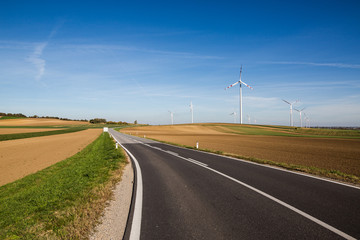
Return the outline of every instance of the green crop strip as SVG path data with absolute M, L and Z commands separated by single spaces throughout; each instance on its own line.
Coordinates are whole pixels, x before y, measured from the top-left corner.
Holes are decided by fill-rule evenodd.
M 35 137 L 46 136 L 61 134 L 70 133 L 81 131 L 87 129 L 85 128 L 68 128 L 66 129 L 56 130 L 50 131 L 36 132 L 24 133 L 8 134 L 4 134 L 0 135 L 0 141 L 12 140 L 16 139 L 29 138 Z
M 105 207 L 105 202 L 109 199 L 112 186 L 120 179 L 121 171 L 126 162 L 122 150 L 116 149 L 114 143 L 107 133 L 103 133 L 92 143 L 79 153 L 65 160 L 45 169 L 16 181 L 0 187 L 0 239 L 78 239 L 86 237 Z M 114 178 L 117 173 L 118 177 Z

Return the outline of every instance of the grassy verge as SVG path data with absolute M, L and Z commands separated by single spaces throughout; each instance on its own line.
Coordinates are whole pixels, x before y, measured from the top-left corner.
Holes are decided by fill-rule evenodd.
M 111 190 L 116 182 L 120 180 L 122 168 L 125 164 L 125 158 L 121 150 L 115 149 L 114 143 L 107 133 L 104 133 L 90 145 L 77 154 L 50 167 L 9 184 L 0 187 L 0 239 L 81 239 L 87 237 L 89 231 L 95 224 L 105 206 L 105 202 L 111 197 Z
M 229 153 L 225 153 L 221 151 L 212 150 L 208 149 L 196 149 L 196 147 L 178 144 L 170 142 L 158 140 L 157 139 L 147 138 L 156 141 L 168 144 L 201 151 L 213 153 L 225 156 L 227 156 L 258 163 L 263 164 L 280 167 L 289 170 L 297 171 L 315 175 L 319 176 L 333 179 L 355 184 L 360 184 L 360 178 L 357 176 L 344 173 L 337 170 L 329 169 L 323 169 L 315 167 L 310 166 L 306 166 L 291 164 L 278 162 L 250 157 L 233 154 Z
M 76 132 L 81 131 L 87 129 L 85 128 L 67 128 L 65 129 L 49 131 L 37 132 L 24 133 L 8 134 L 4 134 L 0 135 L 0 141 L 12 140 L 16 139 L 29 138 L 43 136 L 47 136 L 61 134 Z

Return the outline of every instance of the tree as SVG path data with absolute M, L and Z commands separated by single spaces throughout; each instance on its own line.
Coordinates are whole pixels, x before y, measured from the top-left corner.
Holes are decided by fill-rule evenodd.
M 136 121 L 135 119 L 134 124 L 137 125 L 138 123 L 137 119 Z
M 89 122 L 93 124 L 104 123 L 108 122 L 105 120 L 107 119 L 96 118 L 95 119 L 91 119 Z

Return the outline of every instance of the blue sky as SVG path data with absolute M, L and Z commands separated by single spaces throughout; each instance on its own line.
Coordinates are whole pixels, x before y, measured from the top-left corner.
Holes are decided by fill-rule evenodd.
M 242 80 L 253 87 L 253 91 L 243 88 L 243 122 L 247 123 L 249 114 L 251 123 L 289 125 L 289 107 L 282 99 L 290 101 L 301 100 L 295 107 L 304 108 L 313 126 L 360 126 L 360 3 L 356 1 L 165 1 L 150 2 L 134 1 L 21 1 L 3 0 L 0 5 L 0 112 L 19 112 L 29 115 L 47 115 L 79 119 L 100 117 L 108 120 L 158 124 L 170 124 L 169 110 L 174 112 L 174 123 L 187 123 L 191 121 L 190 100 L 194 106 L 194 122 L 233 122 L 232 112 L 239 112 L 238 86 L 225 92 L 224 88 L 238 80 L 240 66 L 243 65 Z M 301 124 L 297 111 L 294 115 L 294 125 Z

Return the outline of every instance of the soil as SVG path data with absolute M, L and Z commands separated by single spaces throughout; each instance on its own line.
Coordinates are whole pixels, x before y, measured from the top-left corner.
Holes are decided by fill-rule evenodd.
M 22 178 L 27 175 L 38 171 L 50 166 L 71 156 L 82 150 L 84 148 L 98 137 L 102 131 L 102 129 L 90 129 L 73 133 L 22 139 L 5 141 L 0 142 L 0 186 Z
M 204 126 L 194 125 L 189 126 L 183 125 L 177 125 L 173 126 L 152 126 L 122 129 L 121 132 L 141 136 L 146 135 L 146 137 L 189 146 L 195 146 L 197 141 L 199 142 L 199 148 L 206 149 L 217 150 L 242 156 L 251 157 L 285 163 L 314 167 L 331 170 L 337 170 L 349 174 L 360 176 L 360 139 L 321 138 L 301 137 L 265 136 L 257 135 L 243 135 L 220 132 L 215 129 Z

